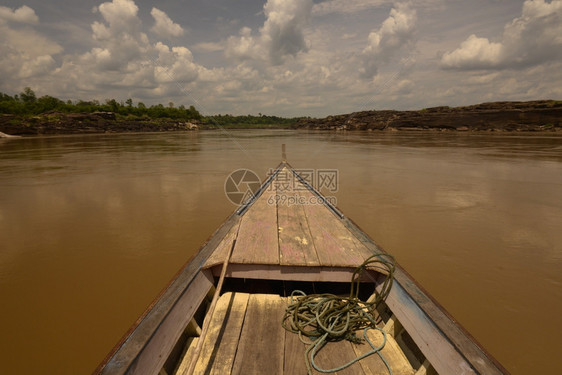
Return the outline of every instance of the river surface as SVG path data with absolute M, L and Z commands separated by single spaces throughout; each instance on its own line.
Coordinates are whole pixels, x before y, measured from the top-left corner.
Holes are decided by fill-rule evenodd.
M 24 374 L 90 374 L 178 270 L 236 207 L 225 197 L 224 182 L 230 172 L 240 168 L 252 169 L 262 178 L 281 161 L 281 144 L 286 143 L 289 162 L 296 168 L 338 170 L 337 192 L 332 192 L 340 209 L 391 254 L 475 337 L 513 374 L 553 374 L 559 371 L 562 324 L 562 136 L 547 134 L 390 133 L 368 132 L 337 132 L 255 131 L 204 131 L 184 133 L 101 135 L 0 139 L 0 295 L 1 301 L 0 372 Z

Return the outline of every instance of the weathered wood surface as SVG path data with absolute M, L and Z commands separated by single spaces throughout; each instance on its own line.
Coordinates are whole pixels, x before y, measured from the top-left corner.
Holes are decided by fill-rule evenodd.
M 287 202 L 278 202 L 278 226 L 280 254 L 280 265 L 299 265 L 316 266 L 320 265 L 316 248 L 314 244 L 304 209 L 303 205 L 291 204 Z
M 456 322 L 447 314 L 443 308 L 434 301 L 422 290 L 417 285 L 414 281 L 400 266 L 395 273 L 395 278 L 404 291 L 420 310 L 424 314 L 455 349 L 465 360 L 473 368 L 476 373 L 496 375 L 509 373 L 478 345 L 476 341 Z M 404 324 L 404 328 L 409 331 L 410 327 Z M 435 369 L 439 372 L 438 366 L 434 365 Z M 402 319 L 397 315 L 402 323 Z
M 305 355 L 306 346 L 299 340 L 298 335 L 284 330 L 280 324 L 289 299 L 277 295 L 232 293 L 224 293 L 218 301 L 209 331 L 204 341 L 201 353 L 195 369 L 195 374 L 306 374 Z M 320 350 L 316 358 L 316 363 L 322 368 L 330 368 L 337 367 L 352 360 L 367 350 L 367 344 L 355 345 L 345 340 L 337 343 L 331 342 Z M 413 371 L 394 339 L 390 335 L 383 352 L 396 375 L 412 375 Z M 337 374 L 383 374 L 387 372 L 384 363 L 374 354 L 345 369 L 337 372 Z M 381 338 L 373 334 L 371 339 L 377 344 L 381 344 Z M 189 357 L 192 352 L 190 347 L 187 351 L 183 362 L 189 362 Z M 185 366 L 181 363 L 177 375 L 181 375 Z M 315 370 L 313 374 L 321 374 Z
M 186 327 L 213 284 L 213 279 L 209 271 L 203 271 L 198 273 L 190 287 L 178 300 L 175 306 L 162 322 L 159 328 L 151 338 L 147 342 L 142 353 L 135 360 L 129 370 L 130 373 L 151 375 L 156 373 L 161 369 L 173 347 Z
M 307 374 L 307 370 L 305 362 L 305 346 L 300 340 L 298 334 L 287 331 L 285 333 L 284 369 L 284 374 Z
M 423 312 L 412 298 L 402 287 L 399 283 L 395 283 L 386 301 L 388 306 L 400 321 L 404 328 L 416 343 L 424 355 L 438 372 L 444 374 L 477 374 L 470 363 L 465 359 L 461 352 L 457 351 L 445 335 L 439 329 L 431 319 Z
M 285 331 L 281 324 L 286 302 L 278 295 L 251 294 L 249 300 L 245 318 L 232 371 L 232 374 L 241 374 L 248 375 L 266 374 L 270 375 L 283 374 L 284 348 Z
M 350 282 L 352 274 L 356 267 L 312 267 L 308 268 L 300 266 L 261 265 L 249 264 L 230 264 L 226 275 L 227 277 L 240 278 L 272 280 L 285 280 L 319 282 Z M 361 281 L 371 282 L 376 279 L 376 274 L 369 272 L 363 272 Z M 216 266 L 211 269 L 214 275 L 218 276 L 221 270 L 220 266 Z
M 236 223 L 238 224 L 233 225 L 230 231 L 226 235 L 222 241 L 218 244 L 215 251 L 210 255 L 205 264 L 205 268 L 224 263 L 226 257 L 233 245 L 234 240 L 237 238 L 240 222 Z
M 325 347 L 320 350 L 315 358 L 316 365 L 325 370 L 339 367 L 370 351 L 371 347 L 367 343 L 357 344 L 353 344 L 347 341 L 342 341 L 338 342 L 329 342 Z M 299 339 L 297 334 L 288 332 L 286 336 L 285 357 L 285 374 L 306 374 L 306 366 L 304 362 L 304 358 L 306 347 Z M 386 343 L 381 352 L 390 366 L 394 375 L 413 375 L 414 371 L 404 354 L 392 336 L 388 335 Z M 373 375 L 388 374 L 388 369 L 378 354 L 375 353 L 362 359 L 354 364 L 345 369 L 336 372 L 336 374 L 362 374 Z M 381 332 L 371 330 L 368 334 L 371 341 L 376 346 L 382 345 L 383 341 Z M 322 373 L 313 369 L 313 374 L 320 374 Z M 362 337 L 363 332 L 357 332 L 358 337 Z
M 351 234 L 340 221 L 326 206 L 317 204 L 306 204 L 303 207 L 312 237 L 317 250 L 318 257 L 322 266 L 358 266 L 364 261 L 365 257 L 362 250 L 358 245 L 362 246 Z M 315 199 L 312 193 L 308 192 L 301 192 L 302 196 L 311 201 Z
M 236 240 L 230 263 L 235 264 L 272 264 L 288 266 L 356 267 L 373 254 L 360 239 L 357 239 L 340 218 L 335 215 L 328 207 L 318 202 L 318 197 L 294 177 L 291 171 L 285 167 L 281 171 L 255 202 L 244 212 L 239 227 L 229 233 L 206 263 L 204 267 L 211 267 L 221 263 L 226 255 L 229 244 Z
M 276 193 L 272 190 L 266 189 L 260 197 L 254 202 L 250 208 L 242 217 L 234 250 L 231 259 L 231 263 L 270 264 L 279 264 L 278 228 L 277 227 L 277 208 L 275 204 L 271 204 L 270 198 Z
M 319 351 L 315 357 L 315 363 L 320 368 L 326 370 L 339 367 L 351 361 L 357 357 L 352 345 L 349 341 L 344 340 L 339 342 L 331 342 L 327 344 Z M 363 370 L 360 362 L 357 362 L 352 365 L 334 373 L 338 375 L 348 375 L 363 374 Z M 321 374 L 321 372 L 314 370 L 314 374 Z
M 380 353 L 382 354 L 392 370 L 394 375 L 414 375 L 414 370 L 393 337 L 387 333 L 386 342 Z M 359 361 L 365 374 L 373 375 L 384 374 L 388 373 L 388 369 L 381 358 L 378 354 L 373 354 Z M 377 330 L 370 330 L 366 333 L 369 339 L 376 348 L 383 344 L 384 340 L 383 334 Z M 357 356 L 362 355 L 372 350 L 367 342 L 362 344 L 352 344 L 353 348 Z M 363 332 L 357 332 L 357 337 L 363 337 Z
M 243 293 L 227 293 L 219 299 L 207 336 L 204 341 L 201 353 L 195 368 L 195 374 L 214 374 L 218 375 L 230 373 L 234 360 L 246 311 L 249 294 Z M 178 375 L 183 375 L 183 373 L 178 373 Z

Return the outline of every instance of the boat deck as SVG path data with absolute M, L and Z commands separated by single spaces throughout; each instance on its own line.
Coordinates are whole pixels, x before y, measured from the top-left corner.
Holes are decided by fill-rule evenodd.
M 228 292 L 220 297 L 208 333 L 204 339 L 203 345 L 194 374 L 306 374 L 305 355 L 306 346 L 299 340 L 298 335 L 287 331 L 280 325 L 289 300 L 278 295 L 237 293 Z M 316 358 L 317 365 L 325 369 L 338 367 L 371 349 L 367 344 L 353 344 L 348 341 L 328 343 L 318 354 Z M 387 333 L 387 341 L 382 353 L 396 375 L 414 375 L 414 370 L 392 336 Z M 387 367 L 377 354 L 373 354 L 343 370 L 336 374 L 388 374 Z M 183 374 L 189 365 L 189 360 L 199 338 L 194 338 L 184 355 L 185 361 L 180 362 L 176 374 Z M 380 332 L 370 330 L 369 336 L 375 345 L 381 345 L 383 338 Z M 321 373 L 314 370 L 315 375 Z
M 283 167 L 251 207 L 231 229 L 205 264 L 203 268 L 210 268 L 223 263 L 233 245 L 229 268 L 232 272 L 258 270 L 253 265 L 259 265 L 263 270 L 266 265 L 268 272 L 280 267 L 284 269 L 304 266 L 326 268 L 354 268 L 363 263 L 365 259 L 373 255 L 373 251 L 369 249 L 352 233 L 341 219 L 331 212 L 329 206 L 318 202 L 318 197 L 306 186 L 298 180 L 288 168 Z M 257 277 L 264 276 L 256 273 Z

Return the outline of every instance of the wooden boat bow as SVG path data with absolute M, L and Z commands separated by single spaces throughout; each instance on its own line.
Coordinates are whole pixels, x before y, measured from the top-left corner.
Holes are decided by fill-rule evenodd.
M 291 166 L 284 160 L 266 180 L 259 190 L 221 225 L 200 250 L 181 270 L 167 287 L 96 370 L 95 374 L 133 374 L 184 373 L 196 346 L 209 302 L 213 295 L 219 296 L 217 308 L 219 318 L 209 317 L 212 333 L 202 340 L 216 340 L 210 344 L 218 353 L 203 348 L 194 373 L 219 372 L 219 368 L 229 373 L 262 373 L 266 372 L 294 374 L 304 369 L 286 358 L 297 356 L 300 344 L 280 330 L 281 320 L 272 334 L 282 335 L 283 345 L 275 343 L 266 354 L 254 354 L 244 352 L 245 338 L 261 334 L 259 312 L 267 311 L 269 315 L 276 317 L 292 287 L 339 289 L 348 284 L 355 267 L 374 254 L 386 254 L 355 223 L 332 205 Z M 398 265 L 393 286 L 384 305 L 379 311 L 383 329 L 390 334 L 397 356 L 398 373 L 421 375 L 427 373 L 452 374 L 507 374 L 506 370 Z M 232 353 L 221 346 L 221 340 L 227 340 L 229 327 L 239 323 L 237 341 Z M 376 288 L 383 276 L 375 270 L 371 270 L 363 276 L 363 282 Z M 226 290 L 217 292 L 215 288 L 226 258 L 229 262 L 222 277 L 226 279 Z M 305 204 L 281 204 L 280 194 L 289 194 Z M 251 364 L 259 355 L 267 359 L 258 372 Z M 291 177 L 291 189 L 281 191 L 280 185 Z M 367 374 L 368 363 L 359 368 Z M 263 350 L 258 344 L 252 350 Z

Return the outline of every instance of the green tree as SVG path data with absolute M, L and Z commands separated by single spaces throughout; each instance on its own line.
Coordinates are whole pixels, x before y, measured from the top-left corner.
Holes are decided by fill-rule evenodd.
M 23 92 L 20 93 L 20 98 L 24 104 L 31 104 L 36 102 L 37 98 L 33 90 L 29 87 L 25 87 Z
M 37 100 L 36 113 L 42 113 L 61 108 L 64 106 L 64 102 L 57 98 L 47 95 L 38 98 Z
M 106 99 L 106 104 L 109 106 L 109 110 L 113 112 L 118 112 L 119 107 L 119 103 L 114 99 Z

